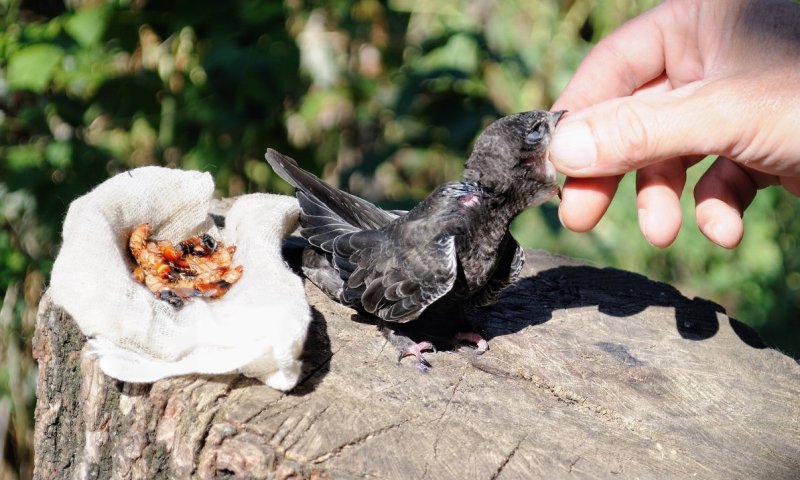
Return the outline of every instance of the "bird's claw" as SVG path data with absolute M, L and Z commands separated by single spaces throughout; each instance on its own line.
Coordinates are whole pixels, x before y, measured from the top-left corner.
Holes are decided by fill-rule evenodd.
M 476 353 L 480 355 L 484 353 L 488 350 L 488 342 L 484 339 L 477 333 L 473 332 L 460 332 L 456 334 L 456 340 L 459 341 L 471 343 L 476 345 Z
M 403 348 L 398 359 L 398 363 L 407 356 L 414 356 L 417 360 L 416 366 L 421 372 L 426 372 L 433 366 L 423 357 L 423 352 L 430 351 L 436 354 L 436 349 L 434 345 L 428 341 L 424 341 L 419 343 L 409 343 Z

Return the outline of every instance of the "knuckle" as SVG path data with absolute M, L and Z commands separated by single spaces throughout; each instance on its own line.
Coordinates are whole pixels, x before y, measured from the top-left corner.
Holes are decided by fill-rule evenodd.
M 618 105 L 614 114 L 614 124 L 618 126 L 617 131 L 617 137 L 613 143 L 616 151 L 610 152 L 617 157 L 615 160 L 624 164 L 630 168 L 641 164 L 643 160 L 647 160 L 652 155 L 653 139 L 644 118 L 648 116 L 652 117 L 649 107 L 644 103 L 635 99 L 631 99 Z

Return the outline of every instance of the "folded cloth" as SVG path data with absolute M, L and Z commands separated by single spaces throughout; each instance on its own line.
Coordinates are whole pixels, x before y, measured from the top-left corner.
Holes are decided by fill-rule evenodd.
M 128 382 L 151 382 L 165 377 L 187 374 L 216 374 L 240 372 L 279 390 L 289 390 L 297 384 L 301 370 L 300 357 L 311 317 L 300 278 L 288 269 L 281 256 L 281 241 L 297 227 L 299 208 L 294 198 L 280 195 L 256 194 L 240 196 L 229 209 L 221 232 L 215 227 L 208 214 L 214 186 L 209 173 L 153 167 L 143 167 L 116 175 L 70 205 L 63 227 L 63 243 L 53 267 L 49 290 L 52 299 L 74 318 L 81 330 L 89 339 L 89 352 L 97 356 L 100 368 L 111 377 Z M 151 223 L 153 238 L 176 242 L 204 231 L 236 248 L 232 265 L 243 265 L 243 275 L 223 297 L 211 300 L 195 297 L 179 310 L 158 298 L 145 286 L 135 282 L 131 275 L 134 263 L 128 248 L 128 240 L 133 229 L 143 223 Z

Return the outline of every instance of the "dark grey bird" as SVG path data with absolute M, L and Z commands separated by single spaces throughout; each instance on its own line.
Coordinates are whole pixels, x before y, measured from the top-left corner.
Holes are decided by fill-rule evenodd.
M 480 354 L 488 348 L 487 342 L 476 333 L 465 316 L 465 308 L 488 306 L 496 302 L 502 290 L 516 280 L 524 262 L 523 251 L 508 230 L 511 220 L 526 208 L 542 204 L 559 192 L 555 170 L 548 159 L 548 147 L 553 130 L 563 112 L 531 111 L 503 117 L 487 127 L 477 139 L 464 173 L 464 181 L 443 184 L 409 212 L 385 211 L 367 201 L 333 187 L 298 166 L 294 160 L 270 149 L 265 157 L 277 174 L 295 187 L 301 210 L 301 235 L 310 243 L 303 253 L 303 273 L 324 292 L 335 300 L 378 318 L 388 339 L 400 349 L 400 359 L 411 354 L 417 358 L 419 369 L 426 370 L 430 365 L 421 354 L 444 342 L 465 341 L 475 343 Z

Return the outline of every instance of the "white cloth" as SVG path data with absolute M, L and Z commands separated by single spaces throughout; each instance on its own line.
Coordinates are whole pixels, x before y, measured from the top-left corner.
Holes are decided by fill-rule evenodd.
M 71 204 L 63 226 L 63 243 L 53 268 L 49 292 L 55 303 L 62 306 L 75 320 L 89 340 L 90 351 L 98 357 L 100 368 L 111 377 L 128 382 L 150 382 L 166 377 L 185 374 L 215 374 L 239 372 L 258 379 L 278 390 L 289 390 L 297 384 L 301 370 L 300 357 L 311 317 L 300 278 L 288 269 L 281 257 L 281 242 L 298 224 L 299 206 L 294 198 L 279 195 L 255 194 L 239 197 L 227 213 L 225 227 L 221 232 L 215 228 L 208 214 L 214 186 L 209 173 L 153 167 L 143 167 L 114 176 Z M 208 232 L 228 245 L 237 245 L 232 265 L 244 265 L 243 275 L 222 298 L 212 300 L 194 298 L 179 310 L 160 300 L 144 286 L 135 282 L 130 275 L 134 264 L 128 249 L 128 238 L 136 226 L 148 222 L 152 225 L 152 237 L 175 242 L 201 232 Z

